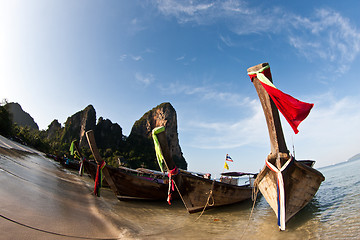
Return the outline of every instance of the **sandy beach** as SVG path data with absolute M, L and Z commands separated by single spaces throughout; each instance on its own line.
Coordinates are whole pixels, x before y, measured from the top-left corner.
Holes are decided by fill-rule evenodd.
M 1 234 L 0 239 L 114 239 L 125 237 L 126 233 L 112 222 L 110 217 L 99 207 L 102 203 L 102 198 L 95 198 L 92 194 L 92 190 L 88 187 L 78 178 L 74 174 L 70 174 L 56 163 L 46 158 L 37 151 L 9 140 L 0 135 L 0 206 L 1 210 L 0 227 Z

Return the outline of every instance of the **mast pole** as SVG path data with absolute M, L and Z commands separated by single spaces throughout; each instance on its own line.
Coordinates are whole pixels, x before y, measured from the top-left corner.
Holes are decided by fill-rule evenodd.
M 261 84 L 258 78 L 255 75 L 252 80 L 260 100 L 263 109 L 267 124 L 270 140 L 271 148 L 271 152 L 268 157 L 270 159 L 279 159 L 276 164 L 279 170 L 289 157 L 289 152 L 287 148 L 281 124 L 278 110 L 276 106 L 272 100 L 269 95 Z M 247 69 L 247 73 L 256 72 L 265 67 L 269 65 L 268 63 L 262 63 Z M 267 76 L 270 81 L 272 82 L 272 76 Z M 277 157 L 280 156 L 280 158 Z

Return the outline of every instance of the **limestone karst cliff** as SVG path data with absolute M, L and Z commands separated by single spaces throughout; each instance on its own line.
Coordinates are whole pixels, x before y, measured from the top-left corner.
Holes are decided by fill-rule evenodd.
M 151 132 L 155 127 L 164 126 L 166 130 L 166 134 L 168 141 L 169 147 L 172 153 L 173 158 L 177 166 L 183 169 L 187 169 L 187 164 L 183 156 L 179 142 L 177 127 L 177 118 L 176 111 L 170 103 L 166 102 L 161 104 L 149 111 L 144 114 L 133 126 L 131 132 L 129 136 L 129 140 L 133 142 L 139 141 L 143 141 L 145 142 L 148 138 L 152 143 L 152 139 Z
M 25 126 L 32 128 L 31 129 L 39 130 L 39 128 L 37 124 L 34 120 L 30 115 L 29 113 L 25 112 L 22 108 L 19 103 L 10 102 L 12 103 L 6 103 L 5 107 L 10 114 L 11 114 L 12 120 L 15 123 L 20 126 L 26 127 Z

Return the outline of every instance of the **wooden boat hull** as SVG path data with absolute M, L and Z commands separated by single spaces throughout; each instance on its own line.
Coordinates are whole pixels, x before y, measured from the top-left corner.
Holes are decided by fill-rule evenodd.
M 68 169 L 79 170 L 80 166 L 80 165 L 79 161 L 71 159 L 67 159 L 61 158 L 59 161 L 62 166 Z
M 238 203 L 248 199 L 252 199 L 253 188 L 248 185 L 241 186 L 233 185 L 212 180 L 196 176 L 189 174 L 185 174 L 181 173 L 177 178 L 181 185 L 180 191 L 185 205 L 189 213 L 192 213 L 202 211 L 206 205 L 206 209 L 227 205 Z M 209 194 L 211 194 L 210 199 Z
M 167 182 L 160 182 L 160 179 L 142 176 L 137 175 L 132 172 L 126 170 L 122 168 L 115 168 L 111 166 L 104 166 L 107 170 L 114 185 L 112 189 L 119 200 L 166 200 L 168 195 L 168 186 Z M 95 179 L 96 172 L 97 166 L 95 162 L 84 161 L 84 166 L 86 171 L 90 174 L 93 179 Z
M 293 164 L 288 169 L 283 172 L 283 176 L 285 188 L 285 222 L 289 221 L 292 217 L 310 202 L 313 198 L 320 186 L 321 182 L 325 180 L 324 176 L 318 171 L 302 163 L 295 160 Z M 264 167 L 255 180 L 255 186 L 257 186 L 277 216 L 278 216 L 278 206 L 277 183 L 277 177 L 276 173 L 272 171 L 265 165 Z

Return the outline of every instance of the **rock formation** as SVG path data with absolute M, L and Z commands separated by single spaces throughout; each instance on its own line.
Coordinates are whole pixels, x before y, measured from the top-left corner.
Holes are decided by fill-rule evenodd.
M 139 138 L 143 137 L 148 139 L 152 139 L 151 133 L 153 128 L 161 126 L 165 126 L 169 147 L 171 151 L 174 160 L 177 166 L 183 169 L 187 169 L 187 164 L 183 156 L 179 143 L 177 128 L 177 117 L 176 112 L 172 105 L 169 102 L 161 104 L 144 114 L 142 118 L 135 122 L 134 126 L 132 128 L 129 138 L 133 141 L 134 138 Z
M 56 119 L 51 122 L 51 123 L 48 127 L 47 134 L 47 138 L 50 139 L 55 139 L 57 138 L 59 134 L 62 129 L 61 125 L 58 121 L 57 119 Z
M 85 135 L 86 131 L 95 129 L 96 117 L 96 113 L 94 108 L 91 104 L 83 110 L 76 113 L 67 119 L 61 139 L 62 143 L 71 143 L 72 140 L 76 139 L 76 140 L 80 139 L 79 145 L 80 147 L 87 146 L 87 142 L 86 137 Z
M 26 127 L 26 126 L 31 128 L 34 129 L 39 130 L 39 128 L 37 124 L 34 120 L 30 115 L 30 114 L 24 111 L 20 105 L 20 104 L 11 102 L 13 103 L 7 103 L 5 106 L 6 110 L 11 114 L 13 122 L 20 126 Z
M 103 149 L 111 148 L 112 149 L 118 149 L 123 145 L 123 141 L 122 128 L 116 123 L 112 123 L 109 119 L 105 119 L 105 120 L 101 117 L 100 117 L 94 131 L 94 133 L 96 140 L 98 148 Z

